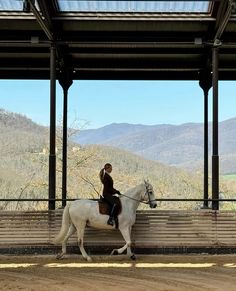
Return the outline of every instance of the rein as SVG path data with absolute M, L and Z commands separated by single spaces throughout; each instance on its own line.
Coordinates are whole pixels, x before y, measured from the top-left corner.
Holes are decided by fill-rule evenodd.
M 142 200 L 136 199 L 121 193 L 120 192 L 120 196 L 123 196 L 132 200 L 136 201 L 140 203 L 146 204 L 150 204 L 153 200 L 150 199 L 150 194 L 147 188 L 146 191 L 145 195 L 148 194 L 148 198 L 149 200 L 147 202 Z
M 123 196 L 130 199 L 141 203 L 148 204 L 149 204 L 149 202 L 145 202 L 145 201 L 133 198 L 124 194 L 120 193 L 120 196 Z

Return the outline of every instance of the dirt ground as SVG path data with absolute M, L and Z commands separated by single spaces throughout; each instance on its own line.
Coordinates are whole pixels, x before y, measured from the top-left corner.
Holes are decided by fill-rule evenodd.
M 0 255 L 0 290 L 9 290 L 13 291 L 18 290 L 43 291 L 47 290 L 54 291 L 66 290 L 64 291 L 89 290 L 93 291 L 104 290 L 161 290 L 165 291 L 174 290 L 184 291 L 205 290 L 236 290 L 236 255 L 138 255 L 136 261 L 132 261 L 123 256 L 93 256 L 93 262 L 89 263 L 83 260 L 81 256 L 69 255 L 62 260 L 56 260 L 54 256 L 50 255 L 34 256 L 22 256 Z

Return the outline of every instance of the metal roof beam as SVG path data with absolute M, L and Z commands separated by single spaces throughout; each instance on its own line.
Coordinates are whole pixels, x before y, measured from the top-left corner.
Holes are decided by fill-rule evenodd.
M 220 39 L 227 25 L 231 15 L 234 4 L 235 3 L 231 0 L 221 0 L 221 1 L 213 3 L 212 12 L 212 16 L 215 16 L 215 25 L 209 25 L 208 36 L 208 42 L 206 43 L 205 52 L 205 67 L 204 69 L 207 74 L 212 71 L 212 59 L 211 50 L 212 46 L 217 45 L 217 46 L 222 45 Z
M 54 39 L 57 39 L 56 35 L 59 30 L 60 29 L 56 29 L 55 24 L 52 19 L 57 14 L 58 8 L 57 2 L 54 1 L 38 0 L 38 5 L 47 25 L 51 32 Z M 31 1 L 33 0 L 29 0 Z
M 220 39 L 226 27 L 231 16 L 232 10 L 235 4 L 234 1 L 230 0 L 221 1 L 221 2 L 219 6 L 218 11 L 216 18 L 215 27 L 215 34 L 213 39 L 213 43 L 214 43 L 218 40 L 216 39 Z
M 57 2 L 55 1 L 38 0 L 38 4 L 40 9 L 40 13 L 37 9 L 34 4 L 34 0 L 26 0 L 30 3 L 30 7 L 36 18 L 38 22 L 50 41 L 54 42 L 56 46 L 56 51 L 57 55 L 58 63 L 57 63 L 60 69 L 60 71 L 66 71 L 67 75 L 71 75 L 71 71 L 73 71 L 73 69 L 69 67 L 71 63 L 67 47 L 67 45 L 59 45 L 57 44 L 57 40 L 61 38 L 60 35 L 62 34 L 61 29 L 57 28 L 55 22 L 52 21 L 53 17 L 57 14 Z
M 39 12 L 34 4 L 34 1 L 32 0 L 27 0 L 30 5 L 31 10 L 36 18 L 39 24 L 47 36 L 50 41 L 54 40 L 53 39 L 53 34 L 48 24 L 48 23 L 45 22 L 45 17 L 40 14 L 40 12 Z

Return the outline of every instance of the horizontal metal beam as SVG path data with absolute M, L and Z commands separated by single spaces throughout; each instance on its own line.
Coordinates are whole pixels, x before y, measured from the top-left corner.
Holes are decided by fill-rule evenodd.
M 121 12 L 119 13 L 115 12 L 111 13 L 107 12 L 67 12 L 55 17 L 54 15 L 53 20 L 66 21 L 76 20 L 80 21 L 95 20 L 99 21 L 110 20 L 114 20 L 127 21 L 125 20 L 134 21 L 141 21 L 139 22 L 146 21 L 178 21 L 176 22 L 185 21 L 203 21 L 212 22 L 216 20 L 207 13 L 154 13 L 150 12 L 150 13 L 146 12 L 132 13 Z
M 174 198 L 158 198 L 151 201 L 164 201 L 169 202 L 167 201 L 173 202 L 171 201 L 176 202 L 180 201 L 185 202 L 196 202 L 207 201 L 212 202 L 216 201 L 221 202 L 236 202 L 236 199 L 196 199 Z M 53 201 L 59 202 L 62 201 L 67 201 L 84 200 L 82 199 L 77 198 L 71 199 L 45 199 L 35 198 L 29 199 L 31 198 L 11 199 L 2 199 L 1 197 L 0 202 L 35 202 L 46 201 L 44 202 Z M 101 199 L 91 199 L 90 200 L 98 201 Z
M 84 42 L 78 41 L 54 41 L 58 45 L 68 45 L 70 49 L 83 48 L 112 48 L 110 49 L 119 48 L 134 48 L 132 49 L 141 48 L 158 48 L 189 49 L 203 49 L 207 45 L 212 45 L 213 43 L 206 42 L 202 42 L 202 44 L 195 44 L 194 39 L 190 42 L 182 41 L 175 41 L 177 42 L 169 41 L 156 41 L 151 42 L 149 41 L 141 42 L 133 41 L 135 42 L 119 41 L 108 41 L 104 42 L 98 41 L 91 42 L 91 41 Z M 39 40 L 39 42 L 34 42 L 34 40 L 0 40 L 0 47 L 13 47 L 11 48 L 17 47 L 21 48 L 28 47 L 36 48 L 37 47 L 50 47 L 51 42 L 46 40 Z M 221 46 L 221 52 L 223 48 L 228 49 L 232 48 L 236 48 L 236 41 L 234 42 L 224 41 Z M 189 53 L 187 51 L 183 51 L 183 54 Z

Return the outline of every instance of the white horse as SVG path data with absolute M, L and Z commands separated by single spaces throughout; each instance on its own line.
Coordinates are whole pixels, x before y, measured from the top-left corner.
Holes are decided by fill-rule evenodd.
M 54 241 L 55 244 L 62 243 L 62 252 L 56 256 L 58 259 L 63 257 L 66 253 L 66 244 L 70 236 L 77 230 L 78 244 L 82 255 L 87 261 L 91 261 L 91 259 L 86 252 L 83 245 L 84 231 L 86 226 L 87 226 L 99 229 L 112 229 L 116 227 L 114 226 L 107 225 L 108 215 L 100 214 L 99 211 L 98 202 L 91 200 L 75 200 L 66 206 L 63 213 L 61 230 Z M 125 194 L 121 194 L 120 198 L 122 207 L 122 210 L 118 217 L 119 223 L 119 229 L 126 243 L 124 246 L 118 249 L 114 249 L 111 254 L 117 253 L 121 255 L 127 248 L 127 254 L 131 259 L 135 259 L 134 255 L 131 251 L 131 230 L 136 218 L 136 211 L 141 201 L 142 202 L 148 203 L 151 208 L 155 208 L 157 205 L 154 194 L 152 185 L 148 182 L 144 181 L 145 182 L 133 188 L 128 190 Z

